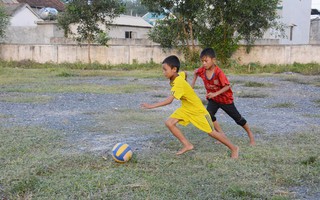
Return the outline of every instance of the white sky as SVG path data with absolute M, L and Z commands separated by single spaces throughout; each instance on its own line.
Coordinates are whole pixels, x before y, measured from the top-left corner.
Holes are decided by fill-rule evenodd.
M 310 7 L 315 8 L 319 10 L 320 10 L 320 0 L 312 0 L 312 6 Z

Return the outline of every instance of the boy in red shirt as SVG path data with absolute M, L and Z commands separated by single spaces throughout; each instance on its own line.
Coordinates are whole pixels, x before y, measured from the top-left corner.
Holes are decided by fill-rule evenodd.
M 254 137 L 251 131 L 247 122 L 241 115 L 236 108 L 233 101 L 233 93 L 229 82 L 226 76 L 220 68 L 216 64 L 216 59 L 214 50 L 211 48 L 206 48 L 201 52 L 200 56 L 203 66 L 199 68 L 194 71 L 194 77 L 191 86 L 194 87 L 196 81 L 198 76 L 203 80 L 205 87 L 207 91 L 206 97 L 208 100 L 208 104 L 207 109 L 211 117 L 214 124 L 215 129 L 219 132 L 223 132 L 216 119 L 215 115 L 219 108 L 225 111 L 238 125 L 242 126 L 247 133 L 250 140 L 250 145 L 255 145 Z

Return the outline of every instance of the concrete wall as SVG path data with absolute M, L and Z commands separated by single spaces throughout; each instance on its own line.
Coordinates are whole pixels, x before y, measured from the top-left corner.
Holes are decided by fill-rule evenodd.
M 52 38 L 60 37 L 64 38 L 64 35 L 63 31 L 59 29 L 56 25 L 52 25 L 52 22 L 40 21 L 39 21 L 37 26 L 19 27 L 21 26 L 9 26 L 6 31 L 6 37 L 2 39 L 0 39 L 1 42 L 11 44 L 50 44 Z
M 258 46 L 253 46 L 249 54 L 246 53 L 245 47 L 241 47 L 233 56 L 239 63 L 244 64 L 254 63 L 267 64 L 292 64 L 295 62 L 306 64 L 307 63 L 320 63 L 320 54 L 318 53 L 320 50 L 320 45 L 262 45 Z
M 88 63 L 88 48 L 85 44 L 80 46 L 75 44 L 63 45 L 64 44 L 50 45 L 28 45 L 6 44 L 2 44 L 0 47 L 0 59 L 11 61 L 31 60 L 42 63 L 48 62 L 59 63 L 69 63 L 77 62 Z M 101 46 L 91 46 L 91 61 L 103 64 L 112 64 L 131 63 L 135 62 L 144 63 L 152 61 L 160 63 L 167 55 L 175 54 L 180 56 L 177 52 L 171 51 L 164 53 L 158 45 L 146 45 L 142 46 L 138 45 L 110 45 L 109 47 Z
M 1 44 L 0 47 L 0 59 L 11 61 L 31 60 L 42 63 L 48 62 L 59 63 L 69 63 L 77 62 L 88 63 L 88 49 L 86 45 L 79 46 L 75 44 L 35 45 Z M 291 64 L 295 62 L 302 63 L 309 63 L 313 62 L 320 63 L 320 45 L 266 45 L 262 46 L 260 45 L 252 48 L 249 54 L 246 53 L 245 47 L 240 48 L 232 57 L 242 64 L 256 63 L 265 64 Z M 103 64 L 111 64 L 132 63 L 136 61 L 140 63 L 144 63 L 152 61 L 159 63 L 167 56 L 173 54 L 178 55 L 183 61 L 183 57 L 175 51 L 163 52 L 159 45 L 151 44 L 153 43 L 140 45 L 137 43 L 131 42 L 132 45 L 125 45 L 125 39 L 121 42 L 115 41 L 116 45 L 110 45 L 109 47 L 97 46 L 91 46 L 91 61 Z
M 320 18 L 315 18 L 317 19 L 313 19 L 311 20 L 310 35 L 310 44 L 320 44 Z

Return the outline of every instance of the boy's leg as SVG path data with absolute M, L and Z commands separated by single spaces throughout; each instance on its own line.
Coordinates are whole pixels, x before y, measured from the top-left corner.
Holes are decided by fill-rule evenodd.
M 217 121 L 218 120 L 214 121 L 213 120 L 214 128 L 216 131 L 224 134 L 224 131 L 223 133 L 222 129 L 220 125 Z
M 220 125 L 217 121 L 215 115 L 219 108 L 219 104 L 211 100 L 208 100 L 207 110 L 209 113 L 211 118 L 214 125 L 214 128 L 216 131 L 221 133 L 224 134 L 224 133 Z M 221 142 L 216 142 L 219 143 Z
M 214 130 L 210 133 L 209 134 L 210 136 L 216 139 L 228 147 L 231 151 L 231 158 L 236 159 L 238 158 L 239 152 L 239 147 L 232 144 L 230 140 L 223 134 L 218 132 L 215 130 Z
M 242 127 L 247 133 L 250 140 L 250 145 L 254 146 L 255 144 L 255 142 L 253 134 L 251 131 L 250 127 L 249 126 L 247 122 L 246 124 L 242 126 Z
M 218 132 L 224 135 L 226 134 L 222 131 L 222 128 L 221 128 L 219 123 L 218 123 L 216 119 L 214 122 L 213 120 L 214 129 Z M 215 143 L 220 144 L 221 142 L 220 141 L 216 141 Z
M 250 140 L 250 145 L 255 145 L 255 142 L 253 134 L 251 131 L 247 122 L 241 115 L 238 111 L 234 104 L 234 103 L 230 104 L 221 104 L 221 109 L 223 109 L 238 125 L 242 126 L 242 128 L 246 131 L 248 136 Z
M 176 124 L 177 124 L 179 120 L 174 118 L 169 118 L 165 123 L 168 128 L 177 139 L 183 144 L 183 148 L 175 154 L 179 155 L 184 153 L 193 149 L 194 147 L 185 137 L 182 133 L 177 127 Z

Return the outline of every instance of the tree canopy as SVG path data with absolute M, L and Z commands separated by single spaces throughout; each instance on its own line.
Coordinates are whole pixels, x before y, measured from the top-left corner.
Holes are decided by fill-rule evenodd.
M 123 0 L 123 2 L 125 5 L 126 9 L 125 13 L 126 15 L 137 16 L 142 16 L 148 12 L 148 11 L 146 7 L 142 5 L 140 0 Z
M 277 11 L 277 7 L 279 0 L 190 0 L 168 0 L 164 1 L 142 0 L 142 4 L 148 7 L 150 11 L 167 14 L 167 18 L 159 22 L 157 26 L 153 28 L 150 34 L 150 38 L 154 41 L 160 43 L 163 48 L 177 48 L 183 51 L 187 61 L 196 61 L 199 52 L 196 47 L 198 42 L 201 47 L 213 47 L 216 51 L 218 55 L 218 59 L 223 62 L 226 62 L 237 48 L 240 40 L 244 41 L 248 44 L 252 44 L 256 39 L 262 37 L 265 31 L 272 27 L 276 27 Z
M 91 63 L 90 56 L 90 46 L 94 41 L 98 41 L 100 44 L 107 45 L 108 39 L 106 32 L 115 17 L 117 17 L 124 12 L 124 7 L 120 1 L 116 0 L 70 0 L 66 5 L 65 12 L 61 13 L 58 18 L 58 24 L 63 30 L 64 28 L 65 36 L 72 35 L 77 41 L 82 42 L 87 41 L 89 47 L 88 55 L 89 63 Z M 72 25 L 76 27 L 76 30 L 71 29 Z
M 0 5 L 0 38 L 1 38 L 5 37 L 5 33 L 8 25 L 9 23 L 9 17 L 6 12 L 3 6 L 2 5 L 1 3 Z

